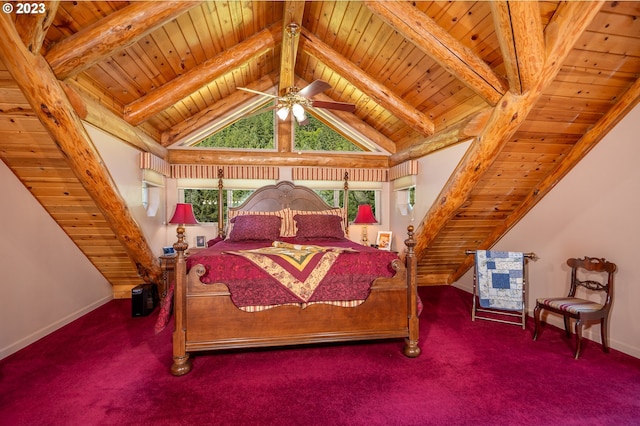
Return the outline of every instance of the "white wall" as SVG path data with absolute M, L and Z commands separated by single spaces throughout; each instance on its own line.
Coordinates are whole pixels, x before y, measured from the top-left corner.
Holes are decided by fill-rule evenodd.
M 4 244 L 0 244 L 0 268 L 2 272 L 0 307 L 0 360 L 112 299 L 112 287 L 82 253 L 4 163 L 0 161 L 0 181 L 2 185 L 2 196 L 5 201 L 4 208 L 0 209 L 0 223 L 4 223 L 3 232 Z
M 615 128 L 523 219 L 500 241 L 493 248 L 497 250 L 512 251 L 533 251 L 541 258 L 537 261 L 528 263 L 529 286 L 527 307 L 531 313 L 535 305 L 535 299 L 540 297 L 565 295 L 568 290 L 569 270 L 565 262 L 569 257 L 603 257 L 617 264 L 615 292 L 609 327 L 610 347 L 640 358 L 640 271 L 637 267 L 637 252 L 640 239 L 640 168 L 637 163 L 640 158 L 640 145 L 637 138 L 640 133 L 640 106 L 636 108 Z M 469 291 L 473 288 L 471 271 L 454 284 Z M 586 330 L 585 336 L 600 343 L 598 324 Z M 562 323 L 558 317 L 549 316 L 547 321 L 560 327 Z
M 394 247 L 401 251 L 404 250 L 404 241 L 407 237 L 407 226 L 413 224 L 416 229 L 439 194 L 451 174 L 470 145 L 470 141 L 457 144 L 435 152 L 418 160 L 418 174 L 416 178 L 415 204 L 411 213 L 406 216 L 400 215 L 397 206 L 393 205 L 391 227 L 394 234 Z M 395 197 L 391 196 L 391 200 L 395 201 Z
M 139 225 L 153 252 L 159 256 L 162 252 L 162 248 L 167 238 L 167 230 L 164 225 L 166 213 L 165 188 L 161 188 L 157 193 L 160 198 L 160 207 L 154 216 L 148 216 L 142 202 L 142 172 L 139 166 L 139 150 L 100 130 L 90 125 L 85 126 L 108 170 L 121 196 L 127 205 L 131 214 Z

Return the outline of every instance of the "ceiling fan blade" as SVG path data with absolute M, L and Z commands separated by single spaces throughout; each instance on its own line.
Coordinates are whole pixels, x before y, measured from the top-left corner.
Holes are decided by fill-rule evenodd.
M 302 96 L 307 97 L 307 98 L 323 92 L 331 88 L 330 84 L 323 80 L 315 80 L 307 86 L 298 92 Z
M 328 109 L 338 110 L 350 112 L 354 112 L 356 108 L 354 104 L 348 103 L 338 102 L 332 101 L 328 101 L 312 100 L 312 106 L 314 107 Z
M 279 98 L 279 96 L 271 94 L 258 91 L 255 90 L 242 87 L 237 87 L 238 90 L 242 90 L 248 92 L 256 94 L 273 98 Z

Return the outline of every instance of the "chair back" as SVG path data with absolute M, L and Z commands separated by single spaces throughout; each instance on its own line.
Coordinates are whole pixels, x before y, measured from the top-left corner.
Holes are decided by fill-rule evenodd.
M 603 258 L 591 258 L 586 256 L 581 259 L 573 258 L 567 259 L 567 264 L 572 268 L 571 277 L 571 285 L 568 297 L 575 297 L 577 288 L 581 286 L 589 290 L 606 293 L 606 300 L 604 303 L 604 309 L 608 309 L 611 303 L 613 294 L 614 274 L 617 269 L 616 264 L 607 261 Z M 606 281 L 603 276 L 602 282 L 594 279 L 589 279 L 581 280 L 578 273 L 581 269 L 587 272 L 606 273 Z M 591 274 L 588 278 L 592 278 Z

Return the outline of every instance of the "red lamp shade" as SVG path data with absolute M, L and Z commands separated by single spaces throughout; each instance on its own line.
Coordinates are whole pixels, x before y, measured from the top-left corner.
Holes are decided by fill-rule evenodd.
M 192 204 L 186 203 L 177 203 L 176 208 L 174 214 L 169 223 L 173 224 L 192 225 L 198 224 L 198 222 L 194 215 L 193 210 Z
M 371 224 L 378 223 L 372 211 L 372 207 L 367 204 L 359 204 L 356 217 L 353 223 L 356 224 Z

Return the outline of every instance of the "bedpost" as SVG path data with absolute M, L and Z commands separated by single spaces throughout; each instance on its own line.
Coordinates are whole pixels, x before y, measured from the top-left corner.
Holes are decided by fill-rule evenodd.
M 413 358 L 419 356 L 421 351 L 418 346 L 419 332 L 418 303 L 417 286 L 417 261 L 414 250 L 416 243 L 414 239 L 414 227 L 410 224 L 407 229 L 408 238 L 404 241 L 407 248 L 406 257 L 407 280 L 408 292 L 407 300 L 408 306 L 408 336 L 405 340 L 405 344 L 403 350 L 405 356 Z
M 224 213 L 223 192 L 223 186 L 224 170 L 220 167 L 218 170 L 218 237 L 224 238 Z
M 171 373 L 176 376 L 180 376 L 187 373 L 191 370 L 192 366 L 188 353 L 186 353 L 186 287 L 187 283 L 186 270 L 186 265 L 184 253 L 189 246 L 184 240 L 184 234 L 179 232 L 177 242 L 172 245 L 177 254 L 175 266 L 175 285 L 173 302 L 175 322 L 175 326 L 172 338 L 173 340 L 173 364 L 171 367 Z
M 344 194 L 343 198 L 344 218 L 344 225 L 345 233 L 347 238 L 349 237 L 348 210 L 348 194 L 349 184 L 348 186 L 349 173 L 345 171 L 344 176 Z

